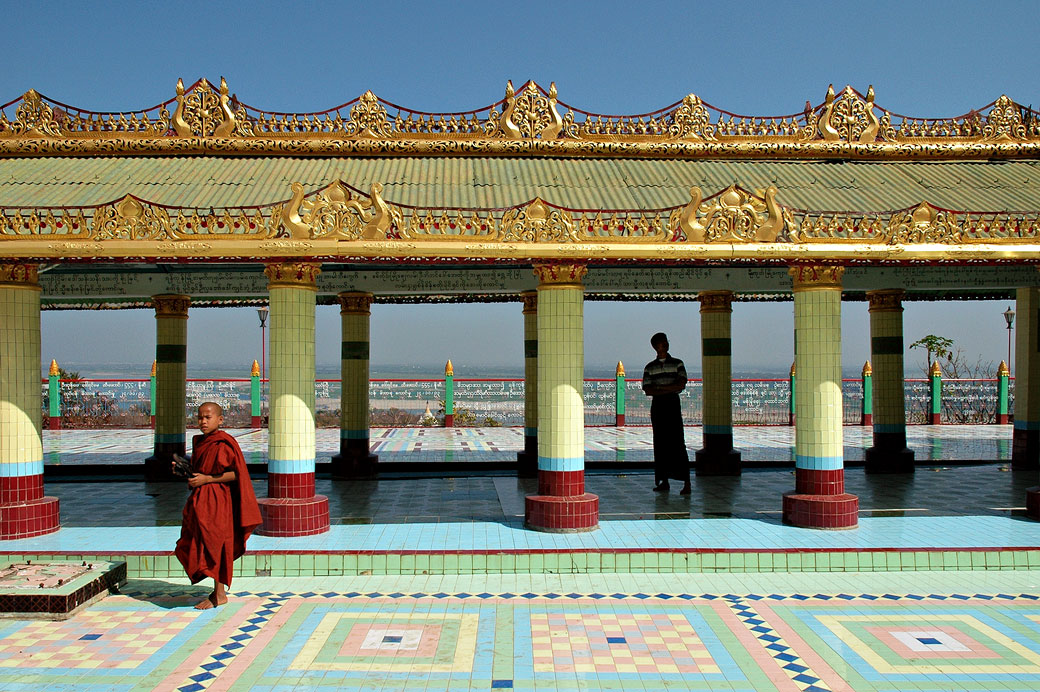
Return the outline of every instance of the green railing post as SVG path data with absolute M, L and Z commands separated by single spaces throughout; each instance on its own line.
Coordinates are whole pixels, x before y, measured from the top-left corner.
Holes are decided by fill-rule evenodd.
M 789 374 L 790 391 L 789 400 L 789 425 L 794 426 L 796 421 L 795 408 L 796 382 L 796 370 L 795 365 L 793 362 Z
M 615 410 L 616 415 L 615 426 L 620 427 L 625 426 L 625 408 L 626 404 L 625 393 L 625 371 L 622 362 L 619 361 L 616 368 Z
M 1009 423 L 1009 382 L 1010 372 L 1007 363 L 1002 360 L 998 368 L 998 396 L 998 413 L 996 423 L 1001 425 L 1005 425 Z
M 260 378 L 260 370 L 258 362 L 254 359 L 251 370 L 251 424 L 253 429 L 258 429 L 262 428 L 261 385 Z
M 869 360 L 865 362 L 862 371 L 862 377 L 863 399 L 861 424 L 864 426 L 872 426 L 872 367 Z
M 454 427 L 454 394 L 453 371 L 453 366 L 449 358 L 446 364 L 445 371 L 445 408 L 444 427 Z
M 48 397 L 49 401 L 48 412 L 49 418 L 47 427 L 51 430 L 57 430 L 61 428 L 61 404 L 60 371 L 56 360 L 53 359 L 49 369 L 48 388 Z
M 941 424 L 941 405 L 942 383 L 942 372 L 937 360 L 935 361 L 930 369 L 931 389 L 931 401 L 930 424 L 935 425 Z

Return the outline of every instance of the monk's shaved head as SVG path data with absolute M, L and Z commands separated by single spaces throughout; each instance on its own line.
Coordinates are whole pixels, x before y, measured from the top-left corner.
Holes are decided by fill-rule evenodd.
M 217 404 L 213 402 L 205 402 L 200 405 L 199 408 L 200 411 L 205 408 L 209 407 L 213 410 L 215 414 L 222 417 L 223 413 L 222 407 Z

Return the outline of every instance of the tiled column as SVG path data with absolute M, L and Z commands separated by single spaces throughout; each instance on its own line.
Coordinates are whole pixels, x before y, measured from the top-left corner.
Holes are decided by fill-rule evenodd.
M 1012 466 L 1016 470 L 1034 470 L 1040 467 L 1040 340 L 1037 335 L 1040 330 L 1040 288 L 1018 288 L 1016 301 L 1017 327 L 1015 350 L 1015 389 Z
M 259 500 L 263 523 L 259 533 L 274 536 L 298 536 L 322 533 L 330 528 L 328 497 L 315 494 L 315 350 L 315 312 L 316 278 L 320 271 L 320 264 L 301 263 L 271 263 L 266 266 L 270 299 L 270 394 L 268 472 L 268 497 Z
M 873 403 L 873 446 L 865 451 L 865 471 L 869 473 L 913 473 L 915 465 L 914 452 L 907 448 L 906 437 L 904 378 L 903 310 L 901 302 L 905 293 L 901 288 L 867 291 L 870 318 Z
M 0 396 L 0 539 L 19 539 L 50 533 L 59 529 L 59 501 L 56 497 L 44 497 L 42 436 L 41 345 L 40 318 L 40 287 L 38 283 L 38 267 L 33 264 L 0 264 Z
M 791 268 L 794 295 L 795 361 L 798 377 L 795 430 L 796 450 L 796 490 L 783 496 L 783 520 L 800 527 L 836 529 L 852 528 L 858 524 L 858 497 L 844 492 L 843 443 L 842 435 L 843 411 L 841 384 L 841 332 L 840 327 L 842 267 L 805 265 Z
M 152 296 L 156 322 L 156 414 L 153 455 L 146 460 L 146 479 L 172 478 L 170 466 L 174 454 L 185 455 L 186 407 L 186 359 L 188 312 L 191 297 L 184 295 L 165 294 Z
M 537 309 L 537 291 L 527 291 L 520 294 L 523 301 L 525 375 L 524 438 L 524 450 L 517 453 L 518 467 L 518 477 L 532 478 L 537 476 L 538 443 L 538 387 L 537 383 L 538 367 L 538 332 Z
M 703 406 L 703 428 L 704 448 L 697 451 L 695 457 L 695 468 L 697 476 L 741 475 L 741 454 L 733 449 L 731 358 L 731 339 L 732 291 L 704 291 L 699 294 L 702 338 Z
M 552 532 L 571 532 L 592 530 L 598 527 L 598 497 L 584 491 L 583 330 L 583 278 L 587 271 L 585 265 L 559 264 L 555 265 L 536 265 L 534 271 L 539 280 L 537 321 L 538 355 L 538 494 L 526 497 L 525 525 L 531 529 Z
M 376 473 L 377 456 L 370 453 L 369 415 L 370 308 L 374 295 L 366 292 L 343 292 L 338 295 L 341 311 L 342 340 L 341 345 L 341 391 L 340 452 L 331 458 L 333 479 L 345 479 L 371 476 Z

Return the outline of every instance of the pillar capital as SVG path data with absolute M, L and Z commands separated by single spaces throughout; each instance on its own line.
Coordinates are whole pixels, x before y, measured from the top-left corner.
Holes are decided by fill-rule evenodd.
M 316 290 L 316 279 L 321 270 L 321 263 L 297 262 L 273 262 L 266 265 L 264 272 L 268 279 L 268 287 L 279 287 L 300 288 L 312 290 Z
M 341 306 L 341 315 L 370 315 L 370 307 L 374 299 L 373 293 L 363 292 L 349 291 L 338 293 L 337 298 Z
M 587 265 L 576 263 L 561 263 L 557 264 L 536 264 L 533 269 L 535 275 L 539 281 L 539 289 L 572 288 L 581 287 L 582 281 L 588 270 Z
M 188 315 L 188 309 L 190 305 L 190 297 L 186 295 L 174 294 L 161 294 L 150 297 L 156 312 L 156 318 L 172 318 L 187 319 Z
M 789 274 L 792 278 L 794 291 L 829 290 L 840 290 L 842 278 L 845 268 L 841 266 L 823 265 L 797 265 L 789 268 Z
M 905 290 L 901 289 L 880 289 L 866 292 L 869 303 L 869 312 L 886 312 L 903 311 L 902 300 L 905 295 Z
M 731 313 L 732 309 L 733 291 L 705 291 L 699 292 L 697 298 L 700 303 L 700 312 L 704 313 L 717 312 Z
M 7 288 L 23 288 L 39 290 L 39 269 L 37 264 L 22 263 L 0 263 L 0 284 Z
M 523 302 L 523 307 L 522 314 L 537 314 L 537 291 L 534 290 L 521 292 L 520 296 Z

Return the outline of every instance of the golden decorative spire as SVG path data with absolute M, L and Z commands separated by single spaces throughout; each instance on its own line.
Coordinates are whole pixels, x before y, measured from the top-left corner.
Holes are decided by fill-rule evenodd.
M 251 377 L 258 377 L 260 374 L 260 370 L 258 362 L 254 359 L 251 369 Z
M 446 364 L 445 369 L 445 376 L 454 376 L 453 366 L 451 360 L 449 359 Z
M 618 361 L 616 368 L 616 377 L 625 377 L 625 370 L 622 362 Z
M 52 359 L 49 370 L 49 376 L 56 376 L 60 374 L 59 367 L 55 359 Z
M 1007 363 L 1002 359 L 998 367 L 998 377 L 1010 377 L 1010 371 Z
M 790 377 L 795 377 L 796 373 L 796 370 L 795 363 L 792 363 L 790 370 Z
M 862 377 L 872 376 L 872 368 L 871 364 L 869 360 L 867 360 L 864 365 L 862 369 Z
M 150 377 L 156 377 L 157 369 L 156 361 L 154 359 L 153 362 L 151 366 Z
M 937 360 L 933 362 L 933 363 L 930 369 L 930 375 L 934 377 L 939 376 L 937 377 L 942 377 L 942 371 L 940 366 Z

